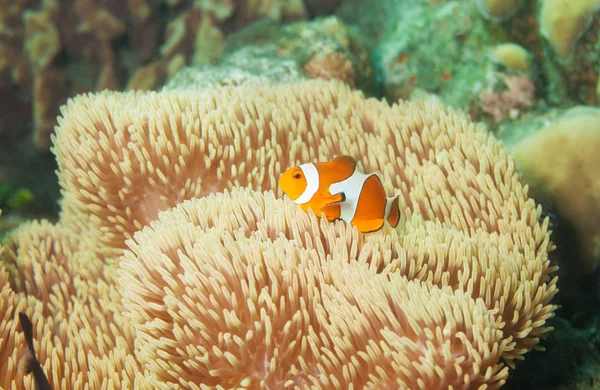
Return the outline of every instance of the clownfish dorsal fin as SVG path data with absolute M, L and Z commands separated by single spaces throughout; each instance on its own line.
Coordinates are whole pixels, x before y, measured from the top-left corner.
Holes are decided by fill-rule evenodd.
M 348 155 L 341 155 L 336 157 L 330 161 L 331 163 L 340 164 L 350 171 L 354 171 L 355 168 L 357 164 L 356 160 L 352 157 Z
M 322 178 L 322 183 L 327 184 L 320 189 L 329 196 L 330 192 L 328 187 L 332 183 L 340 182 L 350 177 L 355 172 L 357 163 L 355 159 L 347 155 L 340 155 L 326 162 L 317 163 L 315 164 L 318 168 Z M 331 194 L 335 195 L 338 191 L 331 193 Z

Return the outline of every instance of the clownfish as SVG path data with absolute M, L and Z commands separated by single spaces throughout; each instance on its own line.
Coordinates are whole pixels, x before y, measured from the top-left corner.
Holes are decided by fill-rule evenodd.
M 356 160 L 350 156 L 342 155 L 327 162 L 307 163 L 287 169 L 281 176 L 278 183 L 283 192 L 306 211 L 310 209 L 317 215 L 324 213 L 328 220 L 342 219 L 356 227 L 360 232 L 371 232 L 381 229 L 386 221 L 392 227 L 397 227 L 400 218 L 399 195 L 387 199 L 379 176 L 375 173 L 366 174 L 359 171 L 356 166 Z

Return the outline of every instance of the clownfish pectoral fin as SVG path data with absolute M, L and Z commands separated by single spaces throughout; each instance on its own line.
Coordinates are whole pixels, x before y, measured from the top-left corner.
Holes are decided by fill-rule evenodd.
M 340 211 L 339 206 L 335 205 L 327 205 L 329 206 L 324 206 L 321 208 L 321 212 L 325 214 L 327 220 L 332 221 L 340 218 Z
M 360 232 L 365 233 L 373 232 L 378 230 L 382 228 L 384 224 L 384 220 L 382 219 L 374 219 L 372 220 L 364 220 L 352 221 L 352 225 L 354 225 Z
M 326 206 L 336 205 L 345 201 L 346 197 L 344 193 L 340 193 L 334 194 L 330 196 L 324 196 L 323 198 L 323 202 L 324 202 Z

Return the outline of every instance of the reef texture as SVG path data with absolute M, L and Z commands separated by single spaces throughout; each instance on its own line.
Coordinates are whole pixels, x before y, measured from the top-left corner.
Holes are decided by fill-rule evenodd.
M 557 211 L 575 230 L 581 252 L 579 268 L 587 273 L 595 270 L 600 262 L 600 204 L 597 196 L 600 186 L 598 176 L 600 161 L 597 151 L 600 144 L 600 110 L 596 107 L 583 106 L 573 108 L 534 133 L 514 143 L 510 148 L 516 159 L 528 182 L 545 197 L 553 201 Z
M 50 145 L 49 136 L 54 127 L 59 106 L 69 97 L 87 91 L 130 89 L 153 89 L 162 85 L 168 77 L 190 62 L 210 63 L 220 59 L 225 33 L 242 28 L 254 20 L 269 18 L 279 21 L 292 20 L 308 17 L 309 13 L 302 0 L 227 1 L 201 0 L 76 0 L 70 1 L 48 0 L 12 0 L 0 3 L 0 95 L 5 96 L 11 104 L 2 104 L 0 110 L 0 135 L 12 135 L 34 127 L 33 141 L 38 148 L 46 151 Z M 32 125 L 21 122 L 23 117 L 32 117 Z M 15 108 L 20 112 L 15 116 Z
M 401 21 L 388 28 L 377 49 L 380 54 L 383 76 L 383 88 L 385 96 L 392 101 L 399 99 L 419 98 L 426 94 L 439 97 L 443 102 L 467 111 L 473 119 L 486 121 L 492 129 L 501 121 L 514 119 L 529 111 L 536 100 L 535 74 L 532 66 L 533 56 L 523 46 L 520 40 L 504 31 L 501 27 L 490 23 L 480 16 L 475 2 L 442 1 L 438 2 L 404 2 L 389 12 L 398 13 Z M 493 11 L 499 15 L 500 9 Z
M 554 0 L 545 0 L 539 4 L 537 17 L 539 21 L 541 35 L 544 39 L 544 45 L 538 59 L 541 68 L 548 84 L 546 98 L 551 104 L 563 106 L 577 104 L 596 105 L 600 100 L 598 94 L 600 59 L 600 45 L 598 41 L 598 35 L 600 31 L 600 23 L 597 12 L 600 8 L 600 0 L 578 0 L 566 3 Z
M 513 1 L 484 0 L 464 1 L 443 0 L 439 1 L 399 1 L 383 0 L 375 7 L 362 6 L 358 0 L 346 0 L 338 11 L 341 19 L 361 25 L 372 41 L 376 58 L 380 58 L 384 96 L 390 100 L 429 96 L 439 97 L 445 103 L 468 112 L 473 119 L 485 121 L 493 131 L 504 122 L 511 122 L 529 114 L 543 112 L 549 105 L 565 107 L 580 104 L 595 105 L 598 101 L 598 70 L 600 66 L 600 48 L 597 40 L 600 23 L 597 11 L 600 7 L 599 0 L 578 0 L 570 2 L 561 0 Z
M 352 87 L 360 89 L 369 96 L 376 95 L 377 84 L 375 68 L 369 48 L 365 40 L 359 32 L 345 24 L 338 17 L 326 17 L 307 22 L 295 22 L 281 26 L 270 20 L 258 22 L 226 38 L 222 61 L 214 65 L 199 65 L 191 66 L 180 71 L 168 81 L 164 89 L 199 89 L 223 85 L 239 85 L 245 83 L 272 83 L 296 81 L 315 78 L 340 80 Z
M 71 100 L 62 108 L 53 148 L 59 164 L 58 174 L 64 197 L 60 221 L 54 225 L 43 221 L 24 224 L 7 240 L 0 277 L 0 387 L 33 386 L 32 379 L 18 370 L 24 351 L 23 335 L 16 324 L 17 312 L 23 309 L 33 321 L 37 356 L 55 388 L 203 388 L 220 385 L 224 388 L 346 388 L 353 382 L 356 388 L 497 388 L 505 382 L 512 362 L 538 346 L 556 307 L 550 302 L 558 289 L 547 255 L 553 248 L 541 209 L 529 198 L 512 158 L 493 137 L 462 114 L 434 102 L 389 104 L 365 97 L 339 81 L 314 80 L 290 85 L 221 87 L 193 93 L 183 91 L 86 94 Z M 332 223 L 304 211 L 284 197 L 275 184 L 280 173 L 289 166 L 308 161 L 326 160 L 343 152 L 357 157 L 364 171 L 380 171 L 387 193 L 400 193 L 402 220 L 398 227 L 364 235 L 340 220 Z

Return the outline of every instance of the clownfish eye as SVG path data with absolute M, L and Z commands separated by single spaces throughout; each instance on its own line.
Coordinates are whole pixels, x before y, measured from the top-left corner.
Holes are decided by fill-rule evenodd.
M 299 179 L 301 177 L 300 173 L 296 173 L 293 177 L 296 179 Z

